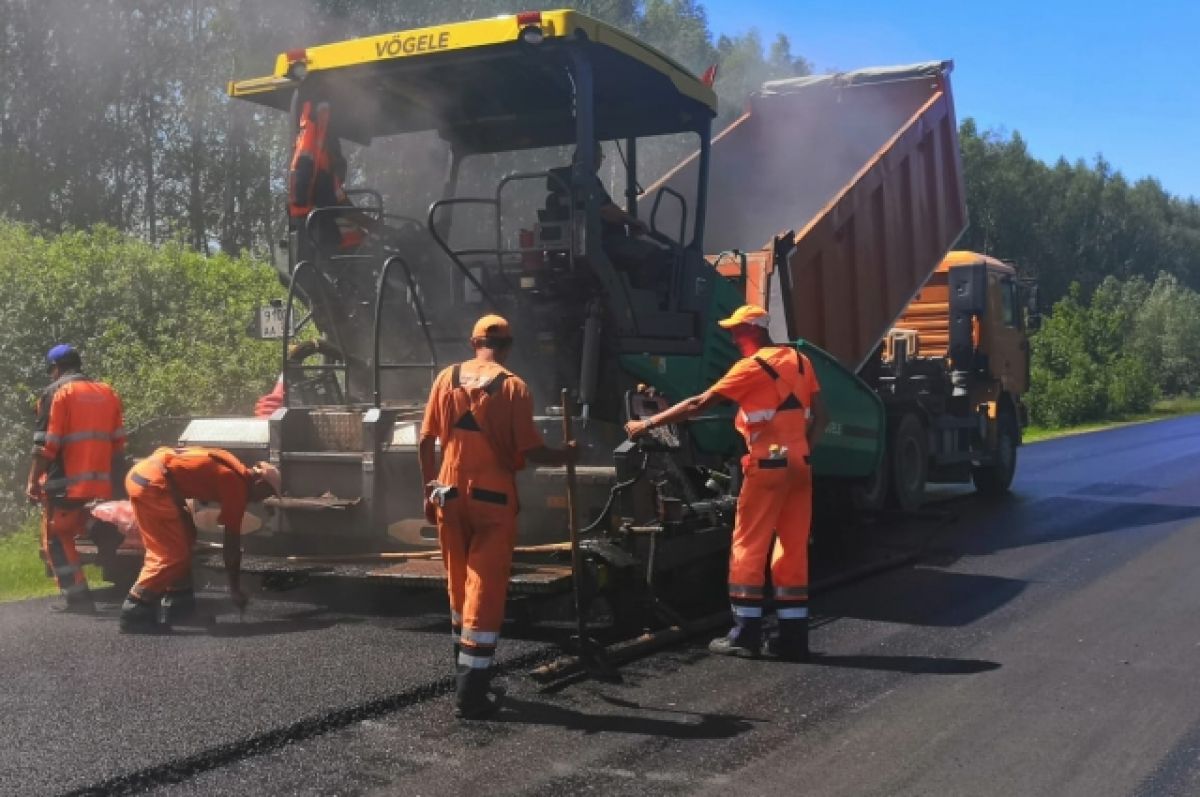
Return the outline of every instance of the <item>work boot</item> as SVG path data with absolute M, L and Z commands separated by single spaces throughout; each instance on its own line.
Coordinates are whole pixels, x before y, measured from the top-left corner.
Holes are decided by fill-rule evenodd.
M 65 613 L 90 615 L 96 612 L 94 601 L 89 590 L 85 589 L 80 593 L 63 595 L 62 599 L 51 604 L 50 610 L 55 613 Z
M 767 640 L 767 654 L 782 661 L 797 662 L 806 662 L 810 660 L 811 656 L 809 648 L 809 627 L 807 618 L 779 620 L 779 634 Z
M 762 622 L 761 617 L 740 617 L 735 612 L 734 619 L 735 624 L 726 636 L 715 639 L 709 644 L 708 648 L 711 653 L 745 658 L 757 658 L 760 654 L 762 635 Z
M 161 600 L 159 618 L 161 623 L 168 625 L 184 623 L 194 618 L 196 613 L 196 603 L 194 591 L 190 588 L 167 591 Z
M 130 595 L 126 599 L 122 605 L 119 620 L 119 630 L 123 633 L 156 633 L 165 629 L 159 622 L 157 606 Z
M 455 716 L 461 719 L 472 720 L 486 719 L 496 713 L 500 708 L 503 693 L 491 689 L 492 668 L 472 668 L 459 665 L 457 669 L 456 682 L 456 705 Z

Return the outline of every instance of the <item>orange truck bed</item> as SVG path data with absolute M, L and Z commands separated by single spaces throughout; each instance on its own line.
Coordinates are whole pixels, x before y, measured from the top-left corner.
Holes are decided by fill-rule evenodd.
M 845 367 L 857 372 L 908 306 L 966 227 L 966 211 L 955 116 L 949 77 L 953 65 L 947 61 L 771 82 L 752 97 L 747 112 L 714 139 L 704 246 L 708 252 L 746 251 L 747 300 L 762 302 L 772 311 L 775 337 L 804 338 L 834 355 Z M 773 236 L 795 230 L 796 246 L 786 261 L 788 274 L 774 274 L 771 253 Z M 660 181 L 685 194 L 694 185 L 698 159 L 692 157 Z M 717 267 L 730 277 L 741 273 L 741 259 L 724 256 Z M 926 308 L 912 308 L 913 322 Z

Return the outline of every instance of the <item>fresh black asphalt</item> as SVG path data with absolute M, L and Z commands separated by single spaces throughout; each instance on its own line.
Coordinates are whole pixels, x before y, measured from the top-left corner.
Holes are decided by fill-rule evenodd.
M 494 721 L 467 725 L 452 720 L 445 688 L 450 665 L 443 609 L 432 595 L 386 615 L 326 611 L 309 604 L 258 600 L 241 625 L 215 592 L 210 598 L 218 624 L 162 639 L 117 636 L 111 609 L 94 618 L 48 616 L 44 601 L 0 606 L 0 661 L 7 743 L 0 752 L 0 794 L 51 794 L 91 788 L 171 794 L 643 794 L 718 793 L 1072 795 L 1200 793 L 1200 691 L 1194 687 L 1200 649 L 1200 418 L 1188 418 L 1035 444 L 1023 449 L 1013 497 L 992 504 L 976 499 L 953 501 L 954 518 L 874 528 L 874 542 L 921 549 L 919 561 L 824 594 L 815 601 L 814 663 L 797 665 L 709 657 L 698 640 L 625 667 L 622 684 L 587 682 L 544 694 L 521 672 L 554 646 L 535 639 L 506 639 L 500 649 L 513 665 L 510 706 Z

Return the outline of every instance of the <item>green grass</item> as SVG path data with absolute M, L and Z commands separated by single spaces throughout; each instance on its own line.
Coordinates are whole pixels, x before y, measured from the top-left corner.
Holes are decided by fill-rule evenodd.
M 1024 443 L 1030 443 L 1135 424 L 1151 422 L 1180 416 L 1200 413 L 1200 397 L 1179 397 L 1157 401 L 1149 412 L 1108 421 L 1087 423 L 1074 426 L 1054 428 L 1031 425 L 1025 429 L 1022 438 Z
M 40 543 L 39 518 L 33 517 L 11 533 L 0 536 L 0 602 L 19 600 L 57 594 L 58 590 L 54 580 L 46 576 L 39 552 Z M 98 568 L 88 565 L 85 569 L 90 586 L 94 588 L 105 585 Z

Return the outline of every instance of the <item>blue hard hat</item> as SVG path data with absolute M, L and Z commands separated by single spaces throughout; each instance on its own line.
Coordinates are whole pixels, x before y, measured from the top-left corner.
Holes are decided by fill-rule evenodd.
M 77 350 L 69 344 L 57 344 L 48 351 L 46 357 L 47 364 L 53 366 L 73 359 L 76 363 L 80 359 Z

